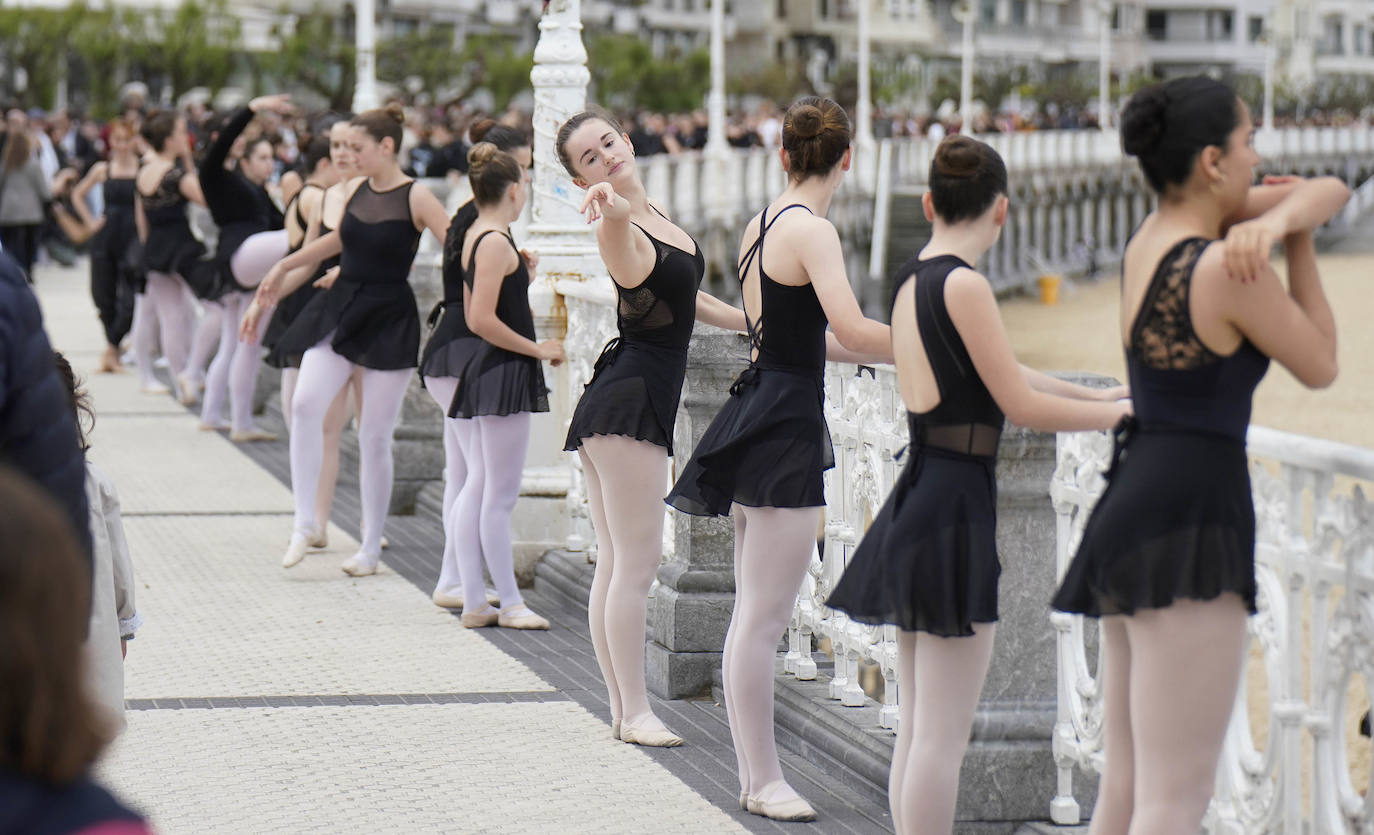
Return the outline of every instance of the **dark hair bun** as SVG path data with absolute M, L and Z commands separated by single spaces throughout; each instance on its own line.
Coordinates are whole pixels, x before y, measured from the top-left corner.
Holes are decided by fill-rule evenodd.
M 932 164 L 934 171 L 944 177 L 960 179 L 970 178 L 977 174 L 984 163 L 985 157 L 980 143 L 970 137 L 962 135 L 951 135 L 942 140 L 936 150 Z
M 803 140 L 812 138 L 819 135 L 824 125 L 824 116 L 818 107 L 808 104 L 797 108 L 792 115 L 792 126 L 796 137 Z
M 474 123 L 469 129 L 469 133 L 471 140 L 474 144 L 482 142 L 490 130 L 498 124 L 493 118 L 484 118 Z
M 1167 125 L 1166 112 L 1171 101 L 1164 85 L 1156 85 L 1142 89 L 1132 96 L 1123 110 L 1121 120 L 1122 150 L 1128 155 L 1137 157 L 1148 154 L 1157 148 L 1165 133 Z
M 406 120 L 406 116 L 404 108 L 400 103 L 394 101 L 387 104 L 384 108 L 385 113 L 392 118 L 399 124 L 404 124 Z

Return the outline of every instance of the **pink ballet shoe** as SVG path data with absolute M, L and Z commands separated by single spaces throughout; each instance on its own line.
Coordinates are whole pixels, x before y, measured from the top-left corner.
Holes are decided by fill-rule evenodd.
M 494 626 L 498 624 L 500 617 L 500 612 L 489 604 L 485 609 L 473 612 L 462 612 L 461 623 L 464 628 L 482 628 Z
M 379 555 L 370 555 L 361 551 L 346 559 L 341 565 L 341 571 L 354 577 L 362 577 L 376 574 L 379 561 Z
M 497 623 L 500 627 L 521 630 L 548 630 L 549 622 L 522 604 L 521 605 L 500 610 Z
M 276 434 L 259 429 L 255 427 L 245 431 L 231 431 L 229 437 L 232 442 L 239 443 L 266 442 L 276 441 L 278 437 Z
M 291 538 L 287 549 L 282 559 L 282 568 L 290 568 L 301 562 L 309 549 L 309 536 L 295 531 Z
M 817 814 L 807 801 L 794 793 L 793 797 L 785 800 L 775 801 L 766 801 L 760 799 L 762 792 L 757 796 L 749 796 L 746 801 L 748 812 L 775 820 L 787 822 L 808 822 L 817 820 Z
M 616 718 L 612 720 L 611 727 L 612 738 L 616 740 L 621 740 L 621 719 Z
M 620 725 L 620 737 L 621 741 L 646 747 L 677 747 L 685 743 L 683 739 L 665 728 L 655 729 L 638 728 L 629 724 L 622 719 Z
M 328 540 L 327 529 L 322 526 L 316 532 L 312 534 L 307 538 L 307 543 L 311 549 L 318 550 L 322 550 L 328 548 Z

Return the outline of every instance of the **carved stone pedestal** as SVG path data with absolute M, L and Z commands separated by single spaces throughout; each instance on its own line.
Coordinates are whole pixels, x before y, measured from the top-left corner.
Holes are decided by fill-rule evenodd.
M 680 698 L 706 693 L 710 690 L 713 672 L 718 668 L 734 601 L 733 560 L 733 524 L 729 518 L 696 517 L 674 511 L 674 556 L 658 569 L 659 585 L 648 611 L 650 639 L 646 648 L 646 676 L 649 689 L 663 698 Z M 744 336 L 699 325 L 691 347 L 687 375 L 673 442 L 683 463 L 728 397 L 729 386 L 746 364 L 747 342 Z

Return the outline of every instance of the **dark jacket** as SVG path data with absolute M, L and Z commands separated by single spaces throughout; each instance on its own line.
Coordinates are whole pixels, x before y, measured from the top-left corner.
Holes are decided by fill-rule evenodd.
M 9 256 L 0 252 L 0 461 L 28 475 L 51 493 L 69 514 L 87 559 L 91 552 L 91 534 L 85 484 L 85 460 L 78 443 L 76 428 L 68 394 L 55 366 L 53 351 L 43 329 L 39 305 L 20 269 Z
M 140 816 L 125 807 L 104 789 L 85 778 L 63 786 L 51 786 L 0 768 L 0 835 L 67 835 L 80 832 L 96 825 L 118 822 L 137 824 L 142 822 Z

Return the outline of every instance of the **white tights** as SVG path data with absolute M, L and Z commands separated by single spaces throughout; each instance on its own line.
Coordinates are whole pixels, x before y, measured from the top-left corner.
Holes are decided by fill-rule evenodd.
M 646 695 L 644 665 L 647 596 L 660 562 L 668 467 L 665 448 L 627 437 L 598 435 L 584 439 L 579 452 L 587 484 L 588 502 L 599 549 L 588 607 L 589 625 L 598 663 L 607 687 L 612 719 L 623 719 L 638 728 L 658 729 Z
M 159 339 L 174 381 L 186 366 L 192 332 L 195 322 L 194 306 L 182 280 L 175 275 L 150 270 L 147 274 L 146 291 L 135 300 L 140 308 L 134 340 L 135 362 L 140 384 L 147 386 L 155 383 L 153 368 L 155 346 Z
M 437 593 L 452 594 L 462 586 L 456 551 L 456 538 L 453 533 L 452 516 L 456 509 L 457 499 L 466 479 L 468 470 L 459 434 L 471 431 L 470 419 L 460 419 L 445 417 L 443 423 L 443 442 L 445 454 L 445 476 L 442 506 L 442 522 L 445 533 L 445 541 L 441 564 L 441 570 L 436 589 Z M 446 415 L 457 387 L 458 379 L 454 377 L 435 377 L 425 376 L 424 381 L 426 390 Z
M 208 371 L 201 415 L 202 424 L 218 426 L 223 422 L 223 406 L 227 394 L 231 415 L 231 429 L 237 433 L 252 431 L 253 398 L 260 366 L 261 335 L 255 333 L 250 340 L 239 339 L 239 325 L 253 300 L 252 293 L 233 292 L 221 298 L 221 332 L 218 349 Z
M 737 756 L 742 790 L 764 801 L 783 802 L 797 795 L 784 781 L 774 735 L 774 681 L 777 646 L 790 618 L 801 583 L 816 547 L 816 537 L 822 508 L 757 508 L 734 504 L 736 601 L 724 646 L 723 679 L 729 723 Z
M 504 416 L 479 416 L 467 420 L 453 421 L 467 471 L 446 529 L 446 537 L 453 539 L 465 605 L 465 612 L 476 612 L 487 608 L 482 570 L 484 560 L 503 609 L 524 606 L 514 575 L 510 520 L 519 493 L 530 429 L 530 413 L 522 412 Z
M 290 449 L 292 484 L 295 501 L 295 533 L 306 536 L 317 523 L 317 496 L 323 468 L 325 419 L 330 407 L 353 373 L 356 365 L 333 351 L 327 338 L 304 354 L 293 398 Z M 358 432 L 363 543 L 359 552 L 374 560 L 380 555 L 380 543 L 393 485 L 392 438 L 412 369 L 378 370 L 363 368 L 362 373 L 362 394 Z
M 1142 610 L 1129 617 L 1117 616 L 1100 619 L 1103 648 L 1100 675 L 1104 697 L 1104 744 L 1106 761 L 1089 830 L 1092 835 L 1158 835 L 1198 831 L 1214 789 L 1216 768 L 1244 666 L 1247 611 L 1237 594 L 1227 594 L 1210 601 L 1180 600 L 1163 609 Z
M 353 411 L 349 402 L 350 390 L 355 404 L 361 404 L 361 369 L 355 369 L 349 382 L 335 397 L 326 413 L 323 427 L 322 463 L 316 502 L 316 528 L 324 532 L 330 519 L 340 462 L 340 446 L 343 431 Z M 288 367 L 281 370 L 281 404 L 283 419 L 289 431 L 292 418 L 291 401 L 294 395 L 300 369 Z
M 889 780 L 889 802 L 897 835 L 943 835 L 952 832 L 961 762 L 969 740 L 978 701 L 991 657 L 995 632 L 995 624 L 975 624 L 973 637 L 945 637 L 905 631 L 899 633 L 898 680 L 900 699 L 900 720 Z
M 189 381 L 198 384 L 204 384 L 207 369 L 218 348 L 223 329 L 224 307 L 217 301 L 203 301 L 202 306 L 202 315 L 195 331 L 184 377 Z M 237 332 L 233 337 L 237 340 Z

